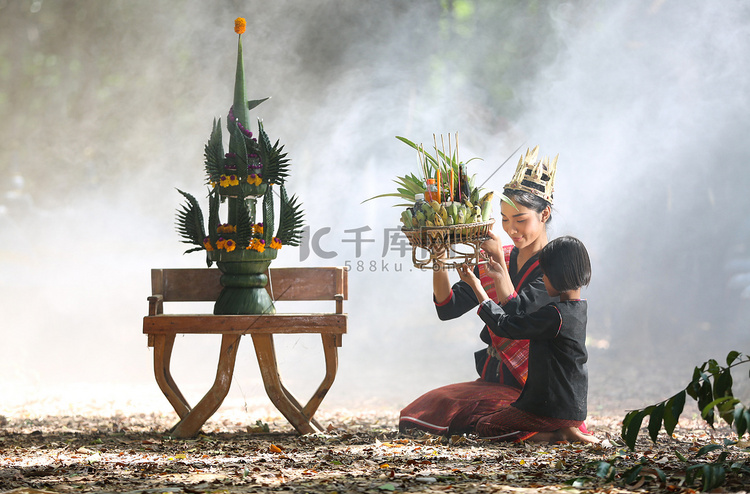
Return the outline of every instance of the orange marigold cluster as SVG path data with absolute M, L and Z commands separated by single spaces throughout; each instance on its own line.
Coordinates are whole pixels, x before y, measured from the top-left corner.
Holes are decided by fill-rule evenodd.
M 242 34 L 245 32 L 246 28 L 246 20 L 240 17 L 235 20 L 235 32 L 238 34 Z

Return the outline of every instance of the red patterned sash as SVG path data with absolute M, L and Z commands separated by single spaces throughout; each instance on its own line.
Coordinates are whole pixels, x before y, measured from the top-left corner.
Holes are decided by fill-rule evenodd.
M 500 337 L 489 331 L 492 342 L 491 353 L 497 353 L 513 375 L 521 384 L 525 384 L 528 374 L 529 340 L 514 340 Z M 497 303 L 500 303 L 493 280 L 489 275 L 485 264 L 479 264 L 480 282 L 490 298 Z M 529 275 L 538 265 L 538 260 L 529 267 L 515 288 L 516 292 L 520 292 L 521 288 Z M 503 246 L 506 265 L 509 266 L 510 262 L 510 253 L 513 247 L 512 245 Z

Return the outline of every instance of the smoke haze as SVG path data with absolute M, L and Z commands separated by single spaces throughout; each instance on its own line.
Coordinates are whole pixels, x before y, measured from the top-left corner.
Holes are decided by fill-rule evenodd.
M 387 198 L 361 203 L 368 197 L 395 190 L 392 178 L 418 170 L 417 154 L 394 138 L 397 134 L 431 146 L 433 134 L 460 133 L 461 158 L 482 157 L 469 166 L 481 184 L 518 147 L 540 145 L 541 155 L 560 155 L 550 237 L 572 234 L 586 242 L 594 269 L 589 289 L 590 410 L 645 405 L 673 394 L 687 383 L 695 365 L 733 350 L 747 352 L 750 281 L 749 158 L 750 7 L 742 1 L 524 2 L 454 1 L 449 12 L 438 1 L 296 2 L 7 1 L 0 1 L 0 261 L 0 413 L 47 400 L 128 400 L 145 408 L 171 410 L 152 377 L 152 355 L 141 332 L 152 267 L 203 267 L 202 253 L 185 254 L 174 227 L 174 213 L 182 199 L 175 187 L 203 196 L 203 150 L 214 118 L 224 119 L 232 100 L 236 47 L 233 18 L 246 16 L 249 26 L 243 38 L 248 98 L 272 97 L 251 114 L 262 119 L 269 136 L 282 142 L 294 166 L 287 187 L 302 200 L 311 234 L 328 229 L 317 245 L 283 249 L 274 266 L 350 265 L 349 331 L 339 352 L 340 371 L 323 407 L 375 407 L 397 410 L 430 388 L 475 378 L 472 353 L 480 348 L 480 321 L 471 313 L 453 322 L 438 322 L 431 300 L 431 274 L 414 269 L 408 256 L 389 243 L 387 232 L 398 227 L 399 212 Z M 213 382 L 219 342 L 205 336 L 178 338 L 173 361 L 175 377 L 195 403 Z M 277 349 L 285 384 L 304 401 L 325 372 L 318 338 L 282 337 Z M 242 342 L 229 403 L 265 406 L 266 400 L 250 341 Z M 512 174 L 519 152 L 485 186 L 500 191 Z M 352 242 L 358 233 L 369 242 Z M 170 308 L 193 313 L 195 307 Z

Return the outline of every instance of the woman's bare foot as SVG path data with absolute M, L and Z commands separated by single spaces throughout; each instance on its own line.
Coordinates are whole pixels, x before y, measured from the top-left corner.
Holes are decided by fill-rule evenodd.
M 562 441 L 573 442 L 581 442 L 586 443 L 597 444 L 601 441 L 594 436 L 589 434 L 584 434 L 576 427 L 566 427 L 550 432 L 540 432 L 529 438 L 529 441 L 534 442 L 558 442 Z

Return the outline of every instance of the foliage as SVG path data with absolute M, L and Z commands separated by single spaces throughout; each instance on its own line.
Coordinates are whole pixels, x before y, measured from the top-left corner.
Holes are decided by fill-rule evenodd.
M 726 366 L 721 366 L 716 360 L 711 359 L 695 367 L 692 379 L 685 388 L 664 401 L 639 409 L 629 411 L 623 420 L 621 435 L 630 451 L 635 449 L 636 441 L 644 418 L 648 417 L 648 434 L 654 444 L 662 427 L 671 439 L 688 396 L 695 400 L 702 418 L 713 428 L 717 414 L 727 425 L 732 426 L 740 440 L 750 429 L 750 410 L 735 397 L 732 390 L 733 379 L 731 372 L 731 368 L 750 362 L 750 358 L 736 351 L 730 351 L 726 358 Z M 678 459 L 690 465 L 686 469 L 686 482 L 693 483 L 700 480 L 704 491 L 723 485 L 728 472 L 749 474 L 750 470 L 744 462 L 728 461 L 729 451 L 725 448 L 737 443 L 726 440 L 724 446 L 717 444 L 709 444 L 701 448 L 695 456 L 699 458 L 715 450 L 724 449 L 715 461 L 710 463 L 700 462 L 693 463 L 677 451 Z M 602 478 L 612 478 L 615 461 L 600 463 L 597 473 Z M 632 481 L 632 476 L 638 476 L 641 471 L 632 469 L 624 474 Z
M 406 200 L 406 203 L 395 204 L 394 207 L 411 207 L 414 203 L 416 194 L 425 193 L 427 179 L 434 179 L 439 180 L 439 187 L 444 191 L 462 189 L 474 204 L 482 194 L 484 188 L 475 186 L 476 174 L 470 176 L 466 175 L 465 165 L 475 160 L 482 160 L 476 156 L 464 162 L 460 161 L 458 154 L 458 141 L 456 135 L 455 149 L 451 149 L 451 137 L 449 133 L 447 153 L 441 134 L 441 149 L 439 149 L 436 136 L 433 147 L 434 155 L 426 150 L 422 144 L 418 145 L 412 141 L 402 136 L 396 136 L 396 138 L 418 152 L 420 164 L 419 175 L 412 173 L 397 177 L 394 181 L 397 185 L 396 192 L 382 194 L 366 199 L 363 203 L 374 199 L 386 197 L 394 197 Z M 507 197 L 501 194 L 501 200 L 512 204 Z
M 750 410 L 741 403 L 733 394 L 732 389 L 733 379 L 731 373 L 733 367 L 750 362 L 749 358 L 736 351 L 730 351 L 726 358 L 727 366 L 721 366 L 713 358 L 694 368 L 692 380 L 684 389 L 666 400 L 644 408 L 629 411 L 623 420 L 622 435 L 629 448 L 634 449 L 638 433 L 644 418 L 649 417 L 648 429 L 651 440 L 655 442 L 662 425 L 667 434 L 671 437 L 684 407 L 686 395 L 696 400 L 702 418 L 713 428 L 716 414 L 730 426 L 734 426 L 739 438 L 747 432 L 750 425 Z

